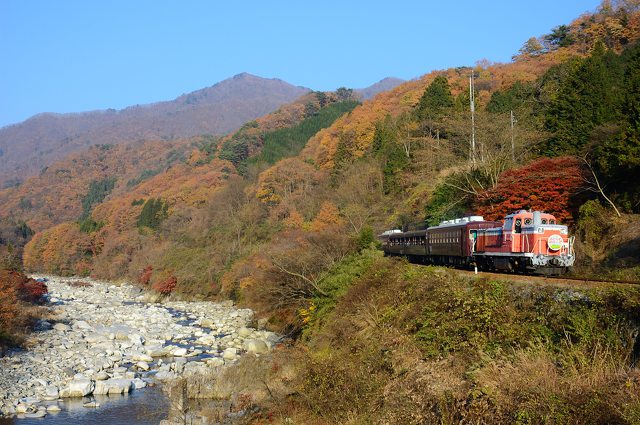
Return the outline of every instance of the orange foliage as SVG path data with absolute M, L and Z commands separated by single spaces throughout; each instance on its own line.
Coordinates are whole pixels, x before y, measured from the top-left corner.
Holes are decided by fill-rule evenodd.
M 19 216 L 35 231 L 43 230 L 65 221 L 77 220 L 83 212 L 81 201 L 88 191 L 90 183 L 112 177 L 118 178 L 112 195 L 124 194 L 130 190 L 127 183 L 138 178 L 143 171 L 163 169 L 167 164 L 167 156 L 170 151 L 180 152 L 189 145 L 187 140 L 172 142 L 149 142 L 133 145 L 119 145 L 107 147 L 93 146 L 84 152 L 75 154 L 48 167 L 38 176 L 31 177 L 18 187 L 0 190 L 0 218 Z
M 373 140 L 375 122 L 381 120 L 388 114 L 395 117 L 413 108 L 417 103 L 424 91 L 437 75 L 447 76 L 454 97 L 468 90 L 468 79 L 472 68 L 462 67 L 443 71 L 435 71 L 425 75 L 419 79 L 402 84 L 392 90 L 378 94 L 374 99 L 365 102 L 347 115 L 335 121 L 333 125 L 321 131 L 311 139 L 302 153 L 300 157 L 312 159 L 321 169 L 330 169 L 334 167 L 334 159 L 340 143 L 354 159 L 360 157 L 369 149 Z M 629 13 L 618 12 L 611 14 L 584 15 L 570 25 L 573 33 L 579 36 L 576 44 L 550 51 L 540 55 L 519 57 L 515 62 L 504 64 L 491 64 L 481 60 L 474 69 L 479 75 L 476 85 L 479 92 L 477 98 L 480 104 L 486 104 L 494 91 L 507 88 L 517 81 L 527 82 L 535 80 L 541 76 L 551 67 L 574 56 L 585 55 L 597 40 L 605 40 L 609 46 L 617 50 L 626 42 L 630 42 L 640 39 L 640 12 Z
M 285 219 L 283 223 L 287 228 L 294 229 L 301 229 L 304 224 L 304 219 L 300 213 L 297 210 L 293 209 L 289 214 L 287 218 Z
M 76 270 L 76 264 L 87 257 L 91 257 L 95 251 L 92 239 L 89 235 L 80 231 L 78 225 L 74 223 L 65 223 L 36 234 L 33 238 L 25 247 L 23 258 L 24 265 L 27 270 L 67 275 L 74 274 Z
M 501 220 L 505 215 L 521 209 L 528 209 L 544 211 L 552 214 L 561 222 L 571 222 L 575 212 L 572 197 L 576 195 L 584 183 L 583 174 L 580 163 L 575 157 L 562 157 L 554 159 L 543 158 L 523 167 L 506 171 L 500 176 L 499 185 L 481 194 L 476 203 L 476 210 L 488 220 Z
M 256 194 L 257 198 L 262 202 L 269 205 L 276 205 L 285 200 L 292 197 L 308 195 L 318 183 L 320 175 L 313 166 L 294 157 L 281 160 L 276 164 L 260 174 Z
M 337 227 L 342 226 L 344 222 L 340 215 L 338 208 L 331 202 L 325 201 L 322 205 L 320 210 L 314 219 L 311 223 L 310 227 L 312 231 L 318 232 L 333 227 Z

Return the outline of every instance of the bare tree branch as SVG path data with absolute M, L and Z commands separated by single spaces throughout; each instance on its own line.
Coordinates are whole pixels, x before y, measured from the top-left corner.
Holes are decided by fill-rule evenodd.
M 601 194 L 604 199 L 608 202 L 615 211 L 618 217 L 621 217 L 621 214 L 611 199 L 605 194 L 604 189 L 601 185 L 599 180 L 590 162 L 588 161 L 586 156 L 581 158 L 582 160 L 588 168 L 590 172 L 593 179 L 592 181 L 586 180 L 589 184 L 593 185 L 590 189 Z

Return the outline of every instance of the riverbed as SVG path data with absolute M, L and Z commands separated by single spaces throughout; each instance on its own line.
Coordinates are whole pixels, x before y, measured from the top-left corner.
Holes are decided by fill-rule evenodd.
M 160 414 L 166 414 L 168 402 L 156 385 L 190 375 L 209 373 L 234 363 L 245 353 L 264 354 L 278 341 L 278 336 L 272 332 L 256 329 L 252 310 L 236 308 L 230 301 L 220 303 L 175 301 L 159 303 L 149 302 L 149 295 L 136 286 L 87 279 L 33 276 L 46 281 L 49 291 L 47 306 L 51 316 L 38 325 L 39 330 L 33 333 L 27 349 L 13 352 L 0 360 L 0 413 L 21 425 L 33 421 L 53 423 L 157 423 Z M 149 414 L 149 405 L 154 416 L 145 422 L 143 413 Z M 140 416 L 139 420 L 131 422 L 131 418 Z M 125 422 L 117 422 L 120 416 Z

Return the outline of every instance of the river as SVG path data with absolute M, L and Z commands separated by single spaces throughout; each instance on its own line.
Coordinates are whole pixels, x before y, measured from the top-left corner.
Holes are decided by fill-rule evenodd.
M 40 330 L 33 333 L 27 349 L 16 351 L 0 359 L 0 412 L 5 419 L 0 419 L 0 424 L 9 423 L 24 424 L 35 423 L 66 424 L 105 423 L 157 423 L 168 411 L 168 401 L 156 384 L 168 383 L 183 376 L 211 373 L 234 363 L 246 352 L 260 354 L 266 353 L 278 340 L 277 334 L 253 328 L 253 311 L 246 309 L 238 309 L 229 301 L 220 303 L 178 301 L 158 303 L 147 302 L 148 295 L 136 286 L 84 279 L 34 276 L 45 280 L 49 290 L 49 317 L 38 325 Z

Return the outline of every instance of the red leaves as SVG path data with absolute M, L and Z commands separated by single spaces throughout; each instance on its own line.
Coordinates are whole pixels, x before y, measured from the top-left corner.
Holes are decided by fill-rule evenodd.
M 42 297 L 48 293 L 48 289 L 46 285 L 42 282 L 22 276 L 21 282 L 18 286 L 18 292 L 20 297 L 25 301 L 33 303 L 38 303 L 42 302 Z
M 572 198 L 579 190 L 584 181 L 580 163 L 575 157 L 561 157 L 557 158 L 542 158 L 523 167 L 509 170 L 503 173 L 497 186 L 481 194 L 476 201 L 476 210 L 489 220 L 502 219 L 505 215 L 520 209 L 528 209 L 544 211 L 553 215 L 561 222 L 571 222 L 573 214 Z
M 171 293 L 175 288 L 177 284 L 177 278 L 171 274 L 167 279 L 159 281 L 153 283 L 152 288 L 156 291 L 162 294 L 167 295 Z
M 145 286 L 149 284 L 150 282 L 153 271 L 153 267 L 151 265 L 147 265 L 143 270 L 139 277 L 138 278 L 138 283 Z

